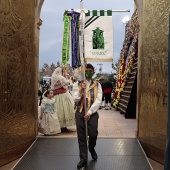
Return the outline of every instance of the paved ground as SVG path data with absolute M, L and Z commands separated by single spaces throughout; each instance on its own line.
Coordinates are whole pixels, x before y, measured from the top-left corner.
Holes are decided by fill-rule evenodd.
M 113 110 L 99 110 L 99 129 L 98 127 L 99 133 L 99 137 L 105 137 L 124 138 L 134 138 L 136 137 L 137 127 L 137 120 L 135 119 L 125 119 L 124 115 L 122 114 L 121 114 L 113 108 L 111 109 Z M 77 137 L 76 126 L 72 126 L 67 128 L 70 130 L 67 132 L 58 134 L 56 137 L 60 136 L 61 137 Z M 41 135 L 40 133 L 39 135 Z

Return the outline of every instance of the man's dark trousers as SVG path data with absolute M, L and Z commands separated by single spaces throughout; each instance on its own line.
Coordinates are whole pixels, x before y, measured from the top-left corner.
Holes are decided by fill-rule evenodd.
M 77 131 L 79 147 L 80 155 L 80 160 L 87 160 L 88 156 L 88 151 L 86 137 L 85 124 L 84 115 L 78 112 L 76 112 L 76 116 L 75 114 L 76 120 Z M 89 120 L 87 121 L 88 129 L 89 142 L 88 140 L 89 148 L 89 150 L 93 151 L 95 146 L 96 146 L 96 142 L 98 134 L 98 120 L 99 116 L 97 112 L 96 112 L 91 115 Z

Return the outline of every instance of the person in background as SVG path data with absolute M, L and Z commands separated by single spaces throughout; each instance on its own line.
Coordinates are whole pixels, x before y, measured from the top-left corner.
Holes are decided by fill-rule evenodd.
M 43 94 L 41 90 L 39 88 L 38 90 L 38 96 L 39 104 L 37 105 L 41 106 L 42 98 L 42 94 Z
M 58 67 L 57 67 L 53 73 L 52 76 L 52 83 L 51 87 L 54 93 L 55 103 L 54 102 L 54 107 L 57 108 L 57 112 L 62 132 L 68 131 L 67 127 L 75 125 L 75 115 L 74 102 L 72 97 L 68 90 L 68 86 L 70 85 L 70 81 L 66 79 L 63 75 L 62 68 Z
M 103 90 L 104 92 L 103 85 L 104 81 L 105 81 L 103 77 L 99 79 L 99 83 L 101 84 L 102 88 L 102 101 L 101 105 L 99 109 L 101 109 L 105 108 L 105 98 L 104 94 Z
M 74 92 L 75 82 L 76 84 L 75 79 L 73 76 L 70 78 L 70 84 L 68 88 L 70 93 L 71 93 L 72 96 Z
M 70 95 L 73 87 L 73 86 L 71 78 L 69 74 L 66 74 L 66 79 L 69 80 L 70 84 L 68 86 L 68 90 L 70 93 Z
M 50 89 L 51 86 L 50 81 L 48 81 L 45 86 L 46 86 L 47 90 Z
M 41 108 L 41 112 L 39 118 L 39 124 L 38 131 L 43 134 L 46 135 L 56 135 L 56 134 L 61 132 L 60 126 L 57 114 L 57 110 L 54 110 L 54 106 L 55 100 L 53 96 L 53 91 L 51 90 L 47 90 L 44 95 L 45 98 L 42 101 Z
M 66 74 L 66 79 L 69 80 L 70 80 L 70 75 L 68 74 Z
M 47 90 L 47 88 L 46 87 L 42 87 L 42 90 L 39 89 L 38 91 L 39 101 L 39 105 L 40 107 L 43 99 L 44 94 Z
M 41 84 L 38 83 L 38 102 L 39 102 L 38 106 L 42 105 L 41 104 L 42 96 L 42 88 Z
M 102 83 L 102 87 L 104 95 L 105 101 L 105 108 L 103 109 L 107 110 L 111 110 L 111 95 L 113 88 L 112 83 L 109 81 L 107 80 Z
M 102 89 L 100 83 L 97 82 L 92 80 L 92 76 L 94 75 L 94 68 L 91 64 L 87 64 L 86 66 L 85 73 L 86 78 L 85 82 L 83 82 L 79 83 L 79 87 L 78 84 L 75 88 L 77 87 L 77 89 L 73 89 L 76 91 L 73 93 L 73 97 L 76 103 L 76 122 L 77 132 L 79 147 L 79 151 L 80 161 L 77 166 L 78 169 L 80 169 L 86 165 L 87 164 L 88 154 L 88 148 L 93 160 L 97 160 L 97 154 L 95 150 L 96 143 L 98 134 L 98 120 L 99 116 L 97 111 L 99 108 L 101 104 L 102 98 Z M 85 121 L 87 121 L 88 131 L 89 140 L 88 141 L 88 146 L 87 148 L 86 134 L 85 125 Z M 87 108 L 85 114 L 84 103 L 84 93 L 86 93 Z
M 47 81 L 45 80 L 43 80 L 43 86 L 45 86 Z

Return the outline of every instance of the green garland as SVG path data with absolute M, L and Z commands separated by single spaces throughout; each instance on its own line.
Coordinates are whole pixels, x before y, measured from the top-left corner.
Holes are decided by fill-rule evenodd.
M 69 54 L 70 56 L 70 22 L 72 18 L 70 15 L 69 17 L 65 11 L 63 20 L 64 22 L 64 26 L 63 37 L 62 52 L 62 65 L 63 65 L 65 66 L 67 62 L 70 58 Z

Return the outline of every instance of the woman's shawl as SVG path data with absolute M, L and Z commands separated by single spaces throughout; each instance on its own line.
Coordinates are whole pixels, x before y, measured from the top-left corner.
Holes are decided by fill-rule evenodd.
M 61 88 L 63 88 L 67 89 L 70 83 L 69 79 L 68 81 L 63 75 L 62 77 L 62 68 L 58 67 L 57 67 L 53 73 L 52 76 L 52 80 L 51 89 L 53 90 Z

